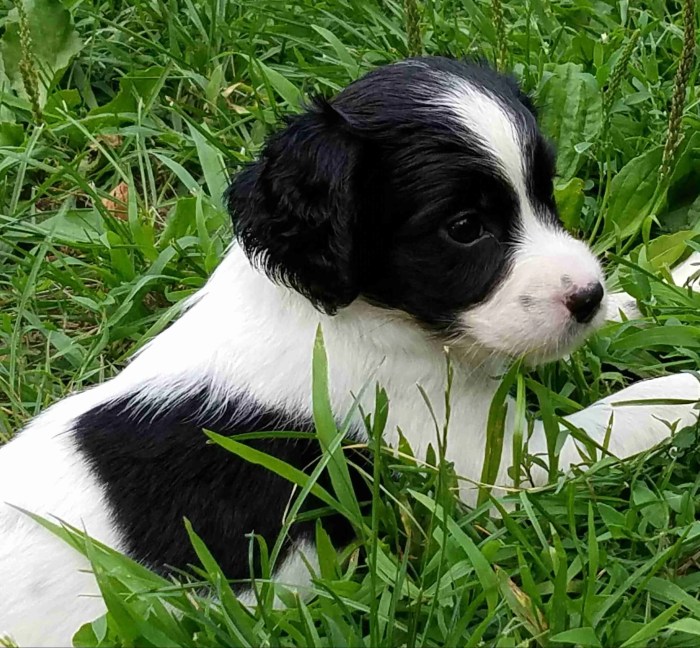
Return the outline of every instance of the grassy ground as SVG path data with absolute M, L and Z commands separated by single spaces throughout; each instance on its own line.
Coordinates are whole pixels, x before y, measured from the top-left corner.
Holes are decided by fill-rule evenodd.
M 647 321 L 608 326 L 572 358 L 521 377 L 531 407 L 565 415 L 636 378 L 700 367 L 700 300 L 664 287 L 654 276 L 691 249 L 700 221 L 700 118 L 697 72 L 684 49 L 683 6 L 674 2 L 436 0 L 419 5 L 363 0 L 238 0 L 136 0 L 132 2 L 27 0 L 22 15 L 7 2 L 0 9 L 0 439 L 9 438 L 27 419 L 68 392 L 111 376 L 134 350 L 170 322 L 177 302 L 201 286 L 220 258 L 231 233 L 220 199 L 229 172 L 253 155 L 281 115 L 297 108 L 307 92 L 331 94 L 369 68 L 417 52 L 482 56 L 514 72 L 541 107 L 542 125 L 559 147 L 557 198 L 566 225 L 606 256 L 612 284 L 620 283 L 641 301 Z M 213 602 L 195 588 L 163 580 L 97 546 L 89 547 L 111 613 L 80 633 L 78 645 L 392 645 L 693 646 L 700 640 L 699 504 L 700 462 L 695 431 L 685 431 L 644 462 L 603 462 L 586 474 L 535 493 L 510 495 L 510 511 L 496 522 L 480 510 L 464 511 L 454 500 L 449 466 L 420 467 L 378 454 L 374 507 L 365 519 L 349 511 L 362 538 L 337 558 L 320 528 L 321 574 L 308 601 L 287 595 L 288 609 L 274 610 L 266 588 L 253 615 L 238 605 L 203 547 L 198 547 L 203 566 L 182 581 L 209 580 L 219 595 Z M 328 493 L 328 504 L 354 510 L 350 493 Z M 673 88 L 677 69 L 687 71 L 685 88 Z M 126 592 L 160 592 L 126 598 Z

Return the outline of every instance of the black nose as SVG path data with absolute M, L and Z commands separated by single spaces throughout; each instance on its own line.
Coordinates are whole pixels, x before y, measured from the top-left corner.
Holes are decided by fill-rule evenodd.
M 604 295 L 604 289 L 600 282 L 594 282 L 568 296 L 565 303 L 575 320 L 580 323 L 587 323 L 591 321 L 597 312 Z

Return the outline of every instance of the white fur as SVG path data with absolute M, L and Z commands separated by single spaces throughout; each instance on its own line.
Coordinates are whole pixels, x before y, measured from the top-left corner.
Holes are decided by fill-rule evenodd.
M 523 158 L 526 145 L 517 126 L 518 116 L 511 111 L 496 97 L 462 79 L 456 81 L 451 78 L 445 94 L 437 99 L 437 104 L 448 108 L 465 127 L 465 132 L 478 136 L 483 146 L 501 167 L 518 200 L 518 241 L 512 260 L 512 269 L 500 288 L 492 293 L 486 302 L 464 313 L 462 323 L 468 330 L 470 343 L 480 345 L 485 351 L 512 356 L 527 356 L 534 362 L 559 357 L 580 343 L 591 328 L 602 322 L 606 308 L 604 303 L 597 318 L 588 327 L 575 324 L 565 304 L 566 297 L 595 282 L 604 283 L 602 270 L 599 263 L 586 245 L 570 236 L 543 214 L 537 214 L 526 188 L 525 170 L 529 162 Z
M 18 510 L 0 504 L 0 635 L 6 631 L 24 646 L 50 646 L 67 645 L 72 635 L 82 623 L 103 613 L 104 605 L 86 559 Z M 0 452 L 0 500 L 45 516 L 53 515 L 77 527 L 84 527 L 96 539 L 119 549 L 119 538 L 111 522 L 101 488 L 72 446 L 70 438 L 65 434 L 75 413 L 84 408 L 94 390 L 65 400 L 39 418 Z
M 445 80 L 446 90 L 445 94 L 437 99 L 437 104 L 448 108 L 465 127 L 465 132 L 478 137 L 483 147 L 490 153 L 489 157 L 498 163 L 515 190 L 518 197 L 523 204 L 527 204 L 526 189 L 522 162 L 523 149 L 514 120 L 516 116 L 509 112 L 497 98 L 484 90 L 472 85 L 464 79 L 456 79 L 451 76 Z M 431 101 L 434 110 L 434 97 Z M 530 211 L 527 215 L 535 217 Z
M 488 350 L 500 354 L 527 358 L 537 362 L 562 356 L 579 344 L 591 330 L 602 322 L 607 308 L 604 300 L 599 312 L 587 326 L 574 321 L 565 303 L 566 297 L 594 282 L 603 283 L 603 274 L 598 262 L 587 247 L 564 232 L 540 225 L 524 224 L 521 241 L 514 255 L 512 270 L 499 288 L 493 292 L 485 302 L 465 312 L 461 318 L 471 340 Z
M 657 445 L 669 437 L 672 431 L 694 424 L 698 419 L 698 402 L 700 398 L 700 383 L 696 377 L 690 374 L 677 374 L 636 383 L 566 418 L 572 424 L 601 446 L 605 447 L 607 437 L 609 441 L 606 450 L 616 458 L 627 458 Z M 586 452 L 569 434 L 559 452 L 559 467 L 565 470 L 585 462 Z M 542 422 L 537 421 L 527 450 L 532 454 L 547 459 L 546 440 Z M 544 473 L 538 473 L 540 484 L 546 480 Z M 666 404 L 658 402 L 665 399 L 671 401 L 686 401 Z M 596 452 L 595 456 L 600 459 L 602 453 Z
M 291 592 L 302 597 L 310 591 L 312 577 L 317 576 L 319 572 L 318 554 L 314 543 L 310 542 L 300 542 L 293 548 L 291 553 L 274 574 L 275 586 L 279 585 Z M 244 605 L 255 606 L 257 601 L 255 594 L 251 587 L 237 597 Z M 281 598 L 276 593 L 274 603 L 281 606 Z M 260 590 L 260 583 L 256 583 L 256 589 Z
M 700 252 L 694 252 L 683 262 L 674 269 L 671 274 L 673 282 L 676 286 L 690 288 L 696 292 L 700 291 Z M 606 319 L 613 321 L 622 321 L 622 314 L 627 319 L 636 319 L 642 316 L 635 300 L 625 292 L 610 293 L 607 298 L 607 308 Z
M 333 317 L 323 316 L 298 294 L 274 284 L 253 268 L 236 245 L 182 317 L 141 351 L 124 371 L 109 382 L 67 399 L 48 410 L 0 452 L 0 500 L 46 515 L 51 514 L 86 529 L 96 538 L 119 549 L 120 542 L 97 482 L 72 448 L 66 432 L 75 418 L 95 405 L 147 385 L 147 398 L 162 399 L 165 393 L 175 400 L 203 382 L 210 385 L 216 401 L 243 389 L 268 405 L 309 413 L 312 348 L 317 324 L 322 323 L 330 360 L 331 396 L 336 413 L 343 414 L 368 380 L 385 386 L 391 403 L 386 441 L 396 442 L 399 425 L 420 457 L 436 438 L 432 417 L 420 394 L 419 385 L 426 391 L 439 421 L 444 417 L 445 363 L 442 346 L 404 317 L 358 302 Z M 23 645 L 65 645 L 79 625 L 103 611 L 101 600 L 81 596 L 96 593 L 92 578 L 78 570 L 87 568 L 85 561 L 13 508 L 0 508 L 0 628 L 13 634 Z M 460 475 L 476 481 L 480 476 L 489 404 L 498 384 L 499 361 L 471 360 L 456 344 L 453 353 L 452 423 L 448 441 L 448 454 Z M 614 412 L 610 451 L 623 457 L 640 452 L 669 435 L 665 420 L 687 424 L 696 419 L 692 405 L 614 406 L 612 397 L 569 418 L 600 441 Z M 697 380 L 688 374 L 639 383 L 616 395 L 625 400 L 652 397 L 697 400 L 700 396 Z M 511 405 L 501 479 L 506 484 L 514 417 Z M 572 441 L 567 441 L 561 454 L 563 467 L 581 461 Z M 302 582 L 303 562 L 297 559 L 282 572 Z M 543 430 L 537 425 L 531 444 L 533 452 L 544 452 Z M 367 390 L 362 407 L 371 412 L 373 390 Z M 466 500 L 473 501 L 474 492 L 467 484 L 462 492 Z
M 322 322 L 329 356 L 333 406 L 340 415 L 347 410 L 367 380 L 385 385 L 391 401 L 387 440 L 396 443 L 399 424 L 420 455 L 434 438 L 432 418 L 417 389 L 420 384 L 429 395 L 439 418 L 444 413 L 445 365 L 442 347 L 403 317 L 357 302 L 333 317 L 324 316 L 300 295 L 273 284 L 251 265 L 236 245 L 179 320 L 144 348 L 122 372 L 108 382 L 56 404 L 0 451 L 0 500 L 44 515 L 52 514 L 86 530 L 100 540 L 119 549 L 120 545 L 98 485 L 68 445 L 65 433 L 74 419 L 93 406 L 145 387 L 145 397 L 163 402 L 164 394 L 174 401 L 198 386 L 209 384 L 215 403 L 243 390 L 267 405 L 289 411 L 310 412 L 311 359 L 316 327 Z M 79 624 L 95 617 L 101 610 L 101 602 L 80 597 L 95 585 L 77 570 L 86 566 L 80 558 L 66 559 L 71 551 L 38 526 L 8 507 L 0 508 L 0 582 L 13 584 L 0 592 L 0 631 L 10 632 L 23 645 L 67 645 Z M 471 375 L 477 368 L 459 365 L 455 378 L 455 392 L 459 397 L 454 419 L 469 421 L 469 428 L 454 437 L 452 445 L 460 472 L 473 476 L 480 461 L 478 451 L 492 393 L 492 384 Z M 47 563 L 44 570 L 24 550 L 31 543 Z M 36 622 L 53 614 L 61 617 L 53 626 Z M 371 412 L 373 399 L 365 397 L 364 407 Z M 55 574 L 60 587 L 45 575 Z M 36 587 L 43 582 L 43 595 L 37 594 Z
M 695 252 L 683 262 L 673 270 L 672 275 L 675 284 L 679 286 L 684 286 L 688 285 L 696 290 L 700 284 L 700 252 Z
M 49 409 L 0 452 L 0 501 L 58 518 L 85 529 L 98 540 L 119 549 L 122 543 L 99 484 L 72 446 L 69 433 L 77 418 L 92 407 L 136 391 L 163 408 L 207 384 L 213 406 L 243 392 L 271 409 L 310 415 L 312 351 L 317 327 L 322 323 L 330 364 L 331 401 L 336 414 L 341 418 L 366 384 L 380 383 L 391 401 L 385 441 L 396 444 L 399 427 L 420 458 L 437 438 L 433 416 L 441 423 L 445 415 L 446 364 L 442 345 L 407 317 L 356 301 L 333 317 L 322 315 L 302 295 L 274 284 L 251 265 L 238 246 L 234 245 L 207 284 L 190 302 L 183 316 L 142 350 L 124 371 L 108 382 L 66 400 Z M 527 196 L 522 150 L 515 118 L 495 97 L 454 78 L 447 93 L 435 101 L 453 111 L 498 162 L 517 195 L 519 204 L 519 239 L 508 276 L 487 301 L 463 314 L 464 335 L 453 343 L 452 414 L 447 453 L 458 474 L 471 481 L 479 480 L 483 460 L 487 417 L 505 357 L 526 355 L 537 360 L 562 354 L 581 339 L 591 327 L 574 325 L 564 303 L 571 292 L 603 279 L 600 266 L 588 248 L 541 218 Z M 10 632 L 22 645 L 67 645 L 76 629 L 105 610 L 96 590 L 85 560 L 13 508 L 0 503 L 0 631 Z M 608 425 L 612 426 L 610 451 L 624 457 L 643 450 L 669 436 L 669 423 L 689 424 L 698 419 L 693 407 L 700 397 L 700 383 L 688 374 L 642 382 L 568 418 L 602 443 Z M 309 581 L 305 563 L 296 551 L 278 573 L 278 579 L 300 584 Z M 509 402 L 505 443 L 499 483 L 506 486 L 515 418 L 513 404 Z M 651 398 L 682 398 L 692 402 L 678 405 L 616 405 L 616 398 L 627 400 Z M 560 463 L 567 468 L 581 461 L 576 445 L 569 437 L 563 444 Z M 542 424 L 537 424 L 530 442 L 535 454 L 547 451 Z M 373 411 L 373 389 L 362 395 L 362 410 Z M 460 493 L 466 501 L 474 501 L 475 489 L 467 482 Z M 312 549 L 303 550 L 315 566 Z M 428 396 L 430 407 L 424 402 L 420 389 Z
M 636 319 L 642 316 L 635 299 L 625 292 L 609 293 L 607 297 L 606 319 L 610 321 L 622 321 L 622 315 L 627 319 Z
M 89 409 L 123 395 L 141 393 L 145 402 L 155 402 L 164 408 L 206 384 L 213 407 L 243 392 L 271 409 L 309 415 L 311 411 L 311 359 L 317 326 L 322 325 L 328 352 L 332 407 L 341 418 L 365 385 L 381 384 L 391 401 L 385 441 L 396 444 L 400 427 L 419 458 L 437 438 L 433 415 L 442 423 L 445 413 L 446 364 L 443 346 L 406 316 L 356 301 L 333 317 L 321 314 L 302 295 L 274 284 L 253 266 L 235 244 L 204 288 L 187 305 L 183 316 L 138 353 L 129 365 L 112 380 L 60 402 L 42 414 L 0 452 L 0 634 L 7 632 L 24 646 L 67 646 L 78 627 L 105 611 L 86 560 L 8 504 L 62 519 L 118 550 L 123 547 L 100 484 L 72 445 L 70 432 L 77 418 Z M 605 306 L 590 327 L 572 324 L 564 302 L 572 291 L 603 279 L 600 266 L 587 247 L 540 218 L 527 195 L 521 144 L 513 115 L 494 98 L 464 82 L 455 84 L 436 102 L 451 109 L 468 129 L 479 136 L 516 191 L 519 203 L 519 239 L 508 276 L 486 302 L 462 314 L 463 335 L 454 341 L 451 356 L 454 370 L 447 454 L 458 474 L 474 483 L 481 476 L 488 411 L 507 357 L 524 355 L 537 360 L 563 354 L 604 317 Z M 686 425 L 698 420 L 694 405 L 700 397 L 700 383 L 688 374 L 641 382 L 568 418 L 602 444 L 609 425 L 612 429 L 609 450 L 622 458 L 646 449 L 667 437 L 672 424 Z M 301 586 L 308 583 L 307 561 L 316 570 L 317 561 L 312 547 L 298 547 L 276 574 L 280 581 Z M 513 403 L 509 403 L 499 485 L 507 486 L 515 417 Z M 580 462 L 580 453 L 572 439 L 565 436 L 559 462 L 566 469 Z M 546 454 L 543 425 L 536 424 L 530 442 L 531 453 Z M 618 403 L 649 398 L 687 399 L 689 403 L 674 405 Z M 475 487 L 467 480 L 460 493 L 467 502 L 474 502 Z M 362 410 L 373 411 L 373 388 L 362 395 Z M 616 297 L 615 304 L 630 304 Z

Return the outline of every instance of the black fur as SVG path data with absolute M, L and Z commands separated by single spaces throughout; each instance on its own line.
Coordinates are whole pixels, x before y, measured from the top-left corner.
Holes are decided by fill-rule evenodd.
M 89 411 L 78 419 L 74 433 L 77 446 L 104 487 L 111 511 L 131 557 L 162 572 L 172 568 L 183 569 L 197 561 L 183 524 L 183 518 L 187 516 L 229 578 L 244 579 L 250 576 L 248 557 L 249 543 L 244 534 L 253 532 L 264 537 L 270 550 L 278 536 L 292 489 L 289 482 L 262 467 L 246 462 L 217 445 L 208 443 L 203 428 L 225 435 L 282 430 L 312 431 L 313 423 L 276 412 L 262 410 L 245 397 L 223 405 L 217 402 L 216 411 L 206 409 L 206 395 L 203 391 L 172 405 L 146 405 L 136 395 L 122 398 Z M 281 459 L 309 474 L 322 454 L 317 439 L 272 438 L 247 441 L 249 445 Z M 338 547 L 347 544 L 353 537 L 349 523 L 339 516 L 327 516 L 324 525 Z M 291 541 L 312 538 L 314 522 L 304 521 L 292 526 Z M 360 476 L 354 471 L 359 497 L 367 492 Z M 316 509 L 322 505 L 311 498 L 306 505 Z M 325 475 L 318 483 L 330 489 Z
M 402 310 L 433 329 L 449 334 L 458 313 L 485 298 L 506 272 L 520 204 L 498 161 L 485 150 L 478 133 L 471 133 L 436 97 L 462 78 L 494 95 L 511 114 L 525 147 L 527 191 L 536 208 L 556 221 L 552 192 L 553 155 L 536 125 L 533 107 L 513 80 L 482 66 L 435 57 L 378 68 L 350 86 L 329 102 L 317 99 L 305 113 L 289 118 L 286 128 L 269 139 L 260 158 L 235 178 L 227 197 L 240 242 L 275 281 L 285 282 L 330 314 L 360 297 L 387 308 Z M 74 432 L 77 445 L 106 489 L 107 499 L 132 557 L 159 569 L 182 568 L 196 560 L 181 519 L 187 515 L 230 578 L 246 578 L 249 571 L 247 533 L 259 533 L 271 546 L 278 535 L 292 488 L 286 481 L 205 441 L 203 427 L 227 436 L 256 431 L 293 430 L 312 431 L 312 421 L 262 409 L 245 397 L 222 404 L 202 390 L 171 406 L 145 406 L 137 393 L 81 415 Z M 321 455 L 316 439 L 287 440 L 279 437 L 250 443 L 308 472 Z M 327 524 L 338 546 L 350 541 L 352 529 L 336 518 Z M 453 234 L 456 221 L 476 222 L 478 235 L 466 242 Z M 300 522 L 292 529 L 292 540 L 311 536 L 311 522 Z M 206 409 L 211 399 L 219 405 L 216 410 Z M 356 487 L 364 494 L 364 483 L 358 477 Z
M 259 160 L 235 178 L 227 197 L 238 237 L 251 257 L 259 259 L 272 279 L 286 282 L 331 314 L 360 296 L 383 307 L 401 309 L 435 330 L 449 331 L 458 313 L 484 299 L 505 274 L 518 206 L 517 198 L 499 166 L 483 148 L 477 134 L 469 132 L 448 109 L 433 104 L 443 91 L 461 78 L 495 96 L 510 113 L 525 142 L 532 164 L 526 181 L 532 200 L 557 220 L 552 194 L 552 154 L 537 127 L 533 107 L 512 78 L 499 74 L 485 66 L 431 56 L 378 68 L 354 83 L 329 102 L 315 102 L 306 113 L 291 118 L 286 128 L 270 138 Z M 489 235 L 467 246 L 455 243 L 445 232 L 451 221 L 466 212 L 479 220 Z
M 289 119 L 285 130 L 271 137 L 259 162 L 243 171 L 229 191 L 228 202 L 237 215 L 237 237 L 251 256 L 259 258 L 271 278 L 284 281 L 329 312 L 348 304 L 358 296 L 353 257 L 355 253 L 352 233 L 357 216 L 355 172 L 359 162 L 359 144 L 339 124 L 342 119 L 329 104 L 318 100 L 307 113 Z

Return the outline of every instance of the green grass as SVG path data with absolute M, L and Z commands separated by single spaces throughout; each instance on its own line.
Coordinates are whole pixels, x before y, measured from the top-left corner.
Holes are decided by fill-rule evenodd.
M 640 300 L 647 321 L 609 325 L 569 359 L 519 377 L 518 388 L 534 414 L 563 416 L 637 379 L 700 366 L 700 299 L 658 281 L 669 265 L 694 248 L 700 222 L 700 117 L 697 68 L 691 67 L 681 114 L 671 130 L 683 137 L 666 174 L 660 175 L 676 73 L 683 51 L 683 6 L 674 2 L 465 0 L 405 4 L 419 22 L 406 25 L 403 3 L 362 0 L 239 0 L 138 0 L 127 2 L 31 0 L 26 3 L 31 45 L 8 2 L 0 8 L 0 439 L 7 440 L 26 420 L 67 393 L 114 375 L 130 353 L 170 323 L 177 303 L 202 285 L 220 258 L 232 233 L 220 199 L 228 174 L 253 156 L 283 114 L 295 110 L 310 92 L 330 95 L 371 67 L 398 59 L 410 51 L 484 57 L 511 70 L 539 101 L 542 125 L 560 149 L 556 195 L 566 226 L 606 256 L 610 278 Z M 440 459 L 441 442 L 426 465 L 411 460 L 408 446 L 400 460 L 380 449 L 385 397 L 378 391 L 370 447 L 376 458 L 373 507 L 365 518 L 358 512 L 324 389 L 325 358 L 318 345 L 314 394 L 319 435 L 334 488 L 323 501 L 347 514 L 358 530 L 358 542 L 336 554 L 319 526 L 321 572 L 308 599 L 283 594 L 285 609 L 272 608 L 273 589 L 264 584 L 255 611 L 242 608 L 194 531 L 190 532 L 202 564 L 179 580 L 166 581 L 67 530 L 57 530 L 91 557 L 110 612 L 79 634 L 77 645 L 265 645 L 392 646 L 396 645 L 695 646 L 700 640 L 700 520 L 700 460 L 696 432 L 688 429 L 644 461 L 601 462 L 585 473 L 532 493 L 515 493 L 467 512 L 453 497 L 454 474 Z M 300 482 L 300 498 L 316 486 L 279 465 L 274 468 Z M 264 463 L 244 446 L 228 442 L 229 449 Z M 123 202 L 105 200 L 121 186 Z M 210 582 L 215 598 L 196 585 Z M 500 520 L 488 516 L 494 506 L 502 510 Z

